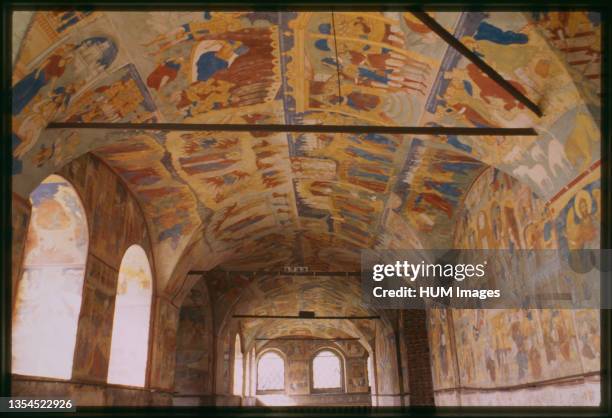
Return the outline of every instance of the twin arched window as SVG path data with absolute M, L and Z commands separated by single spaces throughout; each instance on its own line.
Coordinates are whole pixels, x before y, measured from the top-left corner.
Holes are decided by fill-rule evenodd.
M 335 351 L 325 349 L 318 352 L 312 359 L 312 389 L 316 392 L 330 392 L 342 391 L 344 387 L 343 380 L 344 371 L 341 358 Z M 261 356 L 257 364 L 257 391 L 261 392 L 270 391 L 280 391 L 284 390 L 284 360 L 279 354 L 274 351 L 268 351 Z
M 31 214 L 24 251 L 23 272 L 18 284 L 12 322 L 12 373 L 17 374 L 64 379 L 71 379 L 88 248 L 88 230 L 86 213 L 77 192 L 68 181 L 58 175 L 50 175 L 30 194 Z M 108 382 L 140 386 L 144 386 L 147 360 L 150 311 L 152 291 L 152 277 L 147 255 L 141 247 L 134 245 L 127 250 L 121 263 L 118 280 L 108 378 Z

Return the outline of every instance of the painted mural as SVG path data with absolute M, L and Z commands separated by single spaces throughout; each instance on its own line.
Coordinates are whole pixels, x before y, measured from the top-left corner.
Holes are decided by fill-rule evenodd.
M 174 389 L 182 395 L 209 394 L 213 392 L 212 384 L 214 372 L 213 368 L 213 332 L 212 313 L 209 296 L 205 280 L 200 280 L 192 289 L 181 307 L 177 335 L 176 368 L 174 384 Z
M 277 123 L 282 112 L 282 104 L 276 97 L 280 84 L 279 68 L 277 64 L 279 58 L 277 13 L 229 12 L 149 13 L 108 13 L 112 20 L 121 27 L 128 44 L 137 46 L 144 52 L 135 57 L 135 64 L 141 70 L 147 85 L 158 103 L 161 112 L 167 120 L 184 121 L 209 121 L 241 123 L 251 123 L 256 120 L 266 120 L 270 123 Z
M 588 101 L 592 101 L 592 108 L 599 108 L 599 101 L 595 96 L 601 95 L 601 17 L 599 13 L 586 11 L 566 12 L 551 11 L 542 13 L 534 12 L 533 19 L 536 26 L 540 28 L 548 41 L 555 46 L 564 57 L 565 62 L 573 71 L 572 77 L 576 79 Z M 583 82 L 578 81 L 580 76 L 584 78 Z
M 73 12 L 63 15 L 36 13 L 16 63 L 14 128 L 15 173 L 23 173 L 24 191 L 37 182 L 24 177 L 47 174 L 69 161 L 72 155 L 95 149 L 130 184 L 152 221 L 156 259 L 172 260 L 157 267 L 161 283 L 166 283 L 192 237 L 203 231 L 209 248 L 242 269 L 305 263 L 322 270 L 357 266 L 360 248 L 402 245 L 393 226 L 403 226 L 414 245 L 434 247 L 449 239 L 448 232 L 464 189 L 487 163 L 524 181 L 542 196 L 550 197 L 598 158 L 599 131 L 590 111 L 593 103 L 575 87 L 561 59 L 551 51 L 543 34 L 554 33 L 560 22 L 571 22 L 567 30 L 572 39 L 597 37 L 597 16 L 580 14 L 525 16 L 519 13 L 432 13 L 433 17 L 533 100 L 542 103 L 545 116 L 540 121 L 409 13 L 297 12 L 184 12 Z M 90 138 L 74 131 L 58 136 L 39 135 L 49 120 L 126 122 L 292 123 L 475 126 L 536 126 L 541 136 L 516 140 L 498 137 L 409 137 L 382 135 L 269 134 L 264 132 L 227 134 L 164 132 L 141 134 L 101 132 Z M 105 28 L 121 28 L 121 39 L 103 35 Z M 262 263 L 263 254 L 275 255 Z M 35 33 L 48 33 L 35 41 Z
M 580 375 L 598 370 L 600 359 L 598 345 L 600 328 L 598 311 L 586 309 L 565 310 L 559 309 L 512 309 L 508 310 L 454 310 L 442 316 L 452 315 L 451 327 L 442 325 L 439 318 L 443 310 L 430 315 L 430 338 L 440 344 L 454 338 L 456 346 L 456 360 L 461 366 L 458 371 L 458 381 L 442 367 L 445 354 L 432 352 L 435 389 L 463 387 L 489 387 L 515 385 L 554 379 L 569 375 Z M 568 190 L 547 202 L 535 195 L 528 186 L 490 167 L 475 181 L 465 200 L 455 233 L 455 245 L 459 248 L 504 248 L 540 249 L 551 248 L 565 250 L 599 247 L 599 212 L 600 186 L 598 170 L 584 172 Z
M 102 81 L 90 87 L 77 97 L 70 101 L 63 114 L 56 117 L 56 121 L 67 122 L 132 122 L 136 123 L 157 122 L 159 118 L 156 114 L 156 106 L 133 64 L 129 64 L 112 73 Z
M 51 377 L 67 379 L 71 376 L 84 277 L 88 246 L 88 226 L 84 209 L 79 197 L 72 185 L 62 177 L 52 174 L 30 195 L 31 219 L 27 230 L 21 279 L 19 280 L 13 314 L 12 337 L 12 373 Z
M 456 370 L 453 355 L 454 352 L 450 338 L 449 327 L 448 314 L 446 310 L 432 309 L 428 311 L 428 335 L 430 343 L 431 368 L 436 371 L 432 373 L 434 388 L 438 390 L 450 388 L 454 388 L 456 384 L 455 379 Z
M 77 345 L 79 349 L 75 352 L 72 379 L 85 379 L 91 382 L 105 383 L 107 379 L 108 365 L 111 347 L 112 323 L 115 302 L 114 298 L 117 282 L 117 270 L 109 266 L 97 258 L 90 255 L 88 261 L 88 266 L 86 282 L 90 285 L 83 288 L 83 300 L 77 336 Z
M 421 140 L 415 139 L 412 143 L 400 180 L 396 184 L 394 192 L 399 198 L 401 203 L 392 209 L 406 219 L 414 230 L 426 233 L 432 232 L 434 227 L 441 228 L 444 224 L 450 231 L 455 220 L 457 210 L 461 203 L 463 192 L 482 171 L 485 166 L 481 163 L 473 159 L 460 154 L 426 147 Z M 442 245 L 446 245 L 448 238 L 442 235 L 436 240 L 431 238 L 422 244 L 427 248 L 437 248 Z
M 50 50 L 45 49 L 39 56 L 25 67 L 23 73 L 17 70 L 25 62 L 28 49 L 22 49 L 22 56 L 15 65 L 13 85 L 12 117 L 14 173 L 20 173 L 24 157 L 32 148 L 46 125 L 60 112 L 66 109 L 73 98 L 79 94 L 88 84 L 105 75 L 113 63 L 115 63 L 119 53 L 117 43 L 111 36 L 85 36 L 89 31 L 77 31 L 62 39 L 61 43 L 53 45 Z M 45 25 L 44 19 L 36 17 L 26 38 L 40 27 Z M 43 41 L 38 38 L 27 44 L 30 49 L 36 50 L 38 43 Z M 96 22 L 89 27 L 90 33 L 95 33 L 100 23 Z
M 313 270 L 357 271 L 362 248 L 562 248 L 598 248 L 601 211 L 599 103 L 600 17 L 595 13 L 434 12 L 431 16 L 543 109 L 539 119 L 408 12 L 114 12 L 83 11 L 34 13 L 14 64 L 12 119 L 14 191 L 25 200 L 47 175 L 58 173 L 70 180 L 82 198 L 88 227 L 70 237 L 54 227 L 73 220 L 69 212 L 46 219 L 60 242 L 90 242 L 85 287 L 72 374 L 77 379 L 106 382 L 119 267 L 126 248 L 141 243 L 154 273 L 159 294 L 181 292 L 192 260 L 233 269 L 279 269 L 287 265 L 307 265 Z M 590 310 L 435 311 L 429 317 L 434 386 L 439 393 L 457 388 L 486 388 L 537 383 L 566 376 L 596 374 L 600 368 L 598 312 Z M 269 277 L 259 283 L 245 276 L 208 276 L 216 319 L 204 317 L 217 332 L 244 299 L 243 313 L 288 313 L 307 309 L 334 314 L 368 314 L 355 283 L 316 277 L 317 284 L 286 277 Z M 44 130 L 50 121 L 89 122 L 138 122 L 503 127 L 535 127 L 538 137 L 409 136 L 369 134 L 285 134 L 261 132 L 237 133 Z M 229 334 L 220 336 L 218 370 L 212 370 L 209 357 L 193 347 L 207 338 L 175 331 L 178 323 L 193 324 L 203 319 L 191 294 L 184 311 L 161 297 L 153 312 L 151 387 L 166 390 L 216 374 L 221 389 L 229 391 L 232 345 Z M 293 335 L 358 337 L 365 348 L 376 351 L 380 395 L 397 394 L 395 339 L 385 313 L 382 328 L 370 321 L 243 321 L 246 346 L 264 332 L 271 336 Z M 22 286 L 30 286 L 27 253 L 33 242 L 28 233 Z M 349 373 L 351 385 L 362 387 L 364 376 L 359 366 Z M 51 253 L 72 249 L 43 242 Z M 25 234 L 24 217 L 15 232 Z M 84 275 L 82 266 L 66 273 Z M 30 226 L 39 222 L 33 208 Z M 68 306 L 77 307 L 76 293 Z M 381 396 L 382 405 L 395 400 Z
M 13 75 L 15 79 L 18 79 L 28 72 L 27 66 L 37 60 L 56 44 L 73 31 L 81 26 L 89 24 L 100 17 L 101 13 L 92 11 L 54 11 L 46 13 L 34 13 L 29 23 L 29 28 L 21 45 L 27 45 L 27 47 L 19 48 L 18 55 L 18 59 L 14 69 Z
M 165 390 L 169 390 L 173 388 L 176 362 L 177 332 L 179 317 L 178 309 L 168 302 L 162 299 L 158 299 L 155 308 L 155 320 L 156 325 L 152 333 L 151 339 L 153 348 L 152 353 L 150 386 Z
M 590 108 L 599 104 L 593 98 L 583 97 L 577 88 L 568 88 L 569 78 L 565 64 L 555 55 L 548 52 L 550 47 L 537 28 L 524 17 L 511 13 L 471 13 L 464 15 L 456 36 L 531 100 L 540 103 L 544 115 L 539 119 L 493 82 L 465 58 L 452 50 L 447 51 L 438 79 L 426 107 L 427 111 L 423 119 L 424 123 L 452 126 L 502 126 L 506 127 L 535 126 L 541 135 L 537 138 L 521 137 L 519 146 L 512 138 L 489 138 L 455 137 L 441 138 L 444 142 L 458 150 L 470 153 L 473 157 L 510 174 L 527 184 L 539 194 L 548 198 L 599 159 L 600 134 L 597 121 L 592 116 Z
M 282 46 L 290 47 L 284 60 L 288 77 L 286 88 L 289 97 L 288 106 L 293 120 L 302 120 L 306 123 L 332 122 L 328 119 L 343 115 L 373 123 L 400 124 L 411 125 L 417 121 L 446 47 L 430 30 L 408 13 L 358 13 L 341 11 L 288 14 L 282 17 L 283 35 Z M 458 13 L 436 13 L 436 17 L 444 25 L 452 29 L 458 18 Z
M 129 194 L 120 178 L 105 164 L 89 153 L 71 162 L 62 168 L 60 175 L 69 180 L 82 198 L 89 229 L 89 241 L 86 277 L 83 288 L 83 299 L 76 345 L 80 348 L 74 352 L 73 378 L 102 383 L 106 382 L 111 345 L 111 341 L 118 273 L 124 252 L 131 244 L 138 243 L 146 251 L 148 258 L 152 257 L 151 247 L 143 214 L 133 196 Z

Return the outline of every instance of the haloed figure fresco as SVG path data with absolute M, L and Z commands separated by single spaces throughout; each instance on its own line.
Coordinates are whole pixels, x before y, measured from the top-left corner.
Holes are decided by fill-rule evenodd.
M 15 396 L 68 396 L 81 406 L 289 406 L 318 405 L 371 406 L 595 406 L 601 403 L 600 311 L 596 309 L 456 309 L 386 310 L 365 304 L 359 277 L 343 273 L 360 272 L 362 250 L 493 249 L 556 249 L 564 252 L 599 247 L 601 215 L 601 21 L 598 12 L 436 11 L 428 15 L 539 107 L 541 117 L 430 29 L 418 15 L 403 11 L 43 11 L 13 14 L 12 190 L 13 254 L 12 390 Z M 373 131 L 354 133 L 114 129 L 116 123 L 397 126 L 485 128 L 534 128 L 534 136 L 381 134 Z M 105 123 L 100 129 L 49 128 L 49 123 Z M 291 271 L 300 266 L 317 276 L 267 273 Z

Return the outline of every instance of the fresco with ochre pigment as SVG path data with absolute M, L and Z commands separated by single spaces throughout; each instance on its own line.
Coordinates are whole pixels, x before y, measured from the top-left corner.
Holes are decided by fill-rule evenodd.
M 306 277 L 273 276 L 254 278 L 234 273 L 208 272 L 205 278 L 215 314 L 214 323 L 214 330 L 226 329 L 232 320 L 232 315 L 245 313 L 261 315 L 296 315 L 301 310 L 316 311 L 318 315 L 368 316 L 372 314 L 362 302 L 359 281 L 352 278 L 317 277 L 316 281 L 312 282 Z M 366 319 L 328 320 L 310 321 L 304 320 L 285 321 L 251 318 L 240 320 L 245 347 L 249 347 L 257 336 L 263 332 L 268 336 L 275 337 L 296 333 L 306 335 L 332 338 L 338 336 L 360 338 L 364 345 L 369 346 L 368 336 L 375 333 L 374 322 Z
M 183 395 L 199 395 L 212 393 L 213 372 L 213 337 L 211 301 L 208 293 L 206 281 L 201 279 L 193 287 L 180 308 L 176 347 L 176 367 L 174 385 L 176 391 Z
M 79 295 L 82 289 L 82 301 L 72 375 L 73 378 L 96 382 L 106 382 L 113 322 L 114 302 L 117 289 L 117 278 L 122 256 L 130 244 L 139 243 L 151 258 L 151 247 L 144 218 L 137 202 L 127 190 L 121 179 L 105 164 L 90 153 L 73 161 L 62 168 L 59 174 L 70 182 L 81 198 L 89 232 L 89 243 L 85 276 L 85 284 L 79 287 Z
M 91 234 L 88 275 L 75 355 L 74 377 L 104 382 L 108 363 L 116 284 L 122 253 L 134 242 L 143 243 L 159 290 L 182 289 L 183 276 L 174 270 L 185 259 L 211 259 L 233 269 L 277 269 L 286 265 L 307 265 L 314 270 L 358 271 L 360 248 L 572 248 L 598 247 L 600 215 L 600 18 L 597 13 L 433 12 L 431 16 L 540 107 L 544 117 L 537 117 L 409 13 L 399 12 L 61 12 L 35 12 L 21 43 L 13 69 L 13 190 L 24 200 L 51 173 L 66 175 L 83 197 Z M 526 310 L 476 311 L 431 312 L 430 344 L 435 389 L 520 385 L 600 370 L 598 312 L 590 310 Z M 226 321 L 247 298 L 266 303 L 244 306 L 261 314 L 310 310 L 368 315 L 369 311 L 351 300 L 360 301 L 359 287 L 325 279 L 313 287 L 283 277 L 255 284 L 249 277 L 212 277 L 211 300 L 215 300 L 215 330 L 228 328 Z M 492 137 L 355 134 L 234 133 L 100 130 L 43 130 L 49 122 L 140 122 L 501 127 L 535 127 L 538 137 Z M 393 376 L 395 342 L 387 324 L 379 329 L 368 320 L 324 321 L 264 322 L 254 319 L 243 322 L 246 345 L 259 333 L 357 337 L 376 352 L 379 374 Z M 161 298 L 154 311 L 151 386 L 172 389 L 179 308 Z M 218 363 L 220 382 L 229 389 L 231 338 L 228 333 L 215 349 L 224 356 Z M 399 393 L 395 377 L 378 382 L 382 395 Z
M 102 36 L 99 32 L 108 32 L 109 22 L 107 18 L 100 16 L 84 25 L 88 18 L 85 14 L 72 25 L 80 24 L 83 29 L 78 31 L 67 29 L 57 32 L 59 22 L 52 23 L 53 13 L 36 13 L 20 49 L 19 57 L 14 66 L 13 76 L 12 125 L 13 157 L 13 174 L 20 174 L 30 160 L 39 164 L 42 158 L 55 152 L 51 144 L 37 144 L 38 138 L 44 128 L 92 83 L 102 78 L 112 71 L 112 67 L 126 59 L 119 52 L 117 41 L 112 35 Z M 34 36 L 40 32 L 46 32 L 43 36 Z M 26 154 L 32 154 L 27 159 Z
M 522 15 L 514 13 L 470 13 L 464 15 L 456 36 L 518 89 L 539 105 L 544 117 L 538 118 L 485 75 L 473 64 L 453 50 L 449 50 L 427 105 L 425 123 L 453 126 L 488 126 L 515 127 L 534 126 L 540 135 L 536 137 L 505 138 L 493 137 L 447 137 L 444 141 L 455 149 L 469 153 L 479 160 L 499 168 L 527 184 L 541 196 L 549 198 L 599 159 L 600 131 L 589 109 L 598 105 L 598 100 L 583 97 L 575 86 L 564 62 L 556 55 L 550 53 L 550 47 L 537 28 Z M 594 39 L 596 49 L 600 40 Z
M 592 102 L 592 111 L 601 106 L 597 96 L 601 94 L 601 16 L 598 12 L 583 11 L 565 12 L 532 12 L 532 18 L 534 23 L 541 31 L 546 38 L 556 49 L 561 54 L 571 70 L 572 76 L 583 95 L 587 98 L 587 102 Z
M 490 387 L 515 385 L 553 379 L 570 375 L 583 375 L 600 370 L 599 338 L 600 332 L 599 311 L 590 309 L 563 310 L 559 309 L 476 310 L 430 311 L 429 319 L 434 382 L 436 390 L 463 387 Z M 476 180 L 466 198 L 464 207 L 455 231 L 456 248 L 525 249 L 562 249 L 599 248 L 600 201 L 599 172 L 592 172 L 555 200 L 547 202 L 537 196 L 525 185 L 496 169 L 488 169 Z M 451 341 L 454 337 L 457 359 L 452 357 Z M 452 315 L 450 322 L 446 315 Z M 461 365 L 458 371 L 455 364 Z
M 560 18 L 575 22 L 567 28 L 574 34 L 598 30 L 595 16 L 587 15 L 593 30 L 579 14 L 556 18 L 552 13 L 529 20 L 521 13 L 472 13 L 436 12 L 431 15 L 534 101 L 541 103 L 545 116 L 539 120 L 409 13 L 296 12 L 236 12 L 100 12 L 58 16 L 36 13 L 16 64 L 16 107 L 15 166 L 18 173 L 15 190 L 27 191 L 36 184 L 35 179 L 66 163 L 72 155 L 95 149 L 127 180 L 151 217 L 156 258 L 171 261 L 159 266 L 160 283 L 165 283 L 193 235 L 203 232 L 209 247 L 222 258 L 233 258 L 233 265 L 254 268 L 286 264 L 288 260 L 324 270 L 357 265 L 360 248 L 401 245 L 396 231 L 401 228 L 414 246 L 436 247 L 445 241 L 464 188 L 489 163 L 529 184 L 538 193 L 548 199 L 598 158 L 599 131 L 592 118 L 593 103 L 575 88 L 564 61 L 550 50 L 545 38 Z M 496 137 L 415 137 L 387 135 L 230 133 L 225 134 L 166 132 L 149 133 L 64 131 L 38 137 L 37 129 L 20 128 L 26 120 L 168 122 L 365 124 L 477 126 L 536 126 L 541 136 L 515 139 Z M 51 87 L 59 89 L 49 118 L 37 116 L 36 105 Z M 121 28 L 121 39 L 105 36 L 76 37 L 103 28 Z M 82 78 L 83 62 L 93 62 L 94 67 Z M 31 34 L 42 31 L 50 33 L 36 42 Z M 86 55 L 89 61 L 63 57 Z M 264 261 L 263 254 L 275 254 Z

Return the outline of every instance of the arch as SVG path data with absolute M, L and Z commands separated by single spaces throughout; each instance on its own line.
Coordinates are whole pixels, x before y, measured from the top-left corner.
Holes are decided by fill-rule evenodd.
M 262 352 L 258 357 L 256 367 L 257 370 L 256 393 L 283 393 L 285 390 L 285 373 L 286 367 L 284 355 L 278 350 L 272 349 Z
M 311 362 L 311 390 L 316 393 L 327 392 L 344 392 L 345 388 L 344 379 L 344 356 L 337 350 L 330 347 L 325 347 L 316 351 L 313 356 Z
M 237 332 L 235 338 L 234 350 L 233 373 L 233 394 L 239 396 L 243 396 L 244 365 L 243 367 L 243 354 L 242 352 L 240 335 Z
M 152 295 L 152 274 L 147 254 L 141 246 L 135 244 L 129 247 L 126 251 L 121 262 L 117 286 L 108 376 L 107 381 L 111 383 L 144 387 L 148 356 L 149 329 Z
M 30 195 L 32 210 L 25 245 L 22 277 L 18 284 L 12 324 L 12 373 L 64 379 L 71 379 L 72 368 L 89 240 L 86 213 L 81 200 L 71 183 L 57 175 L 49 175 Z

